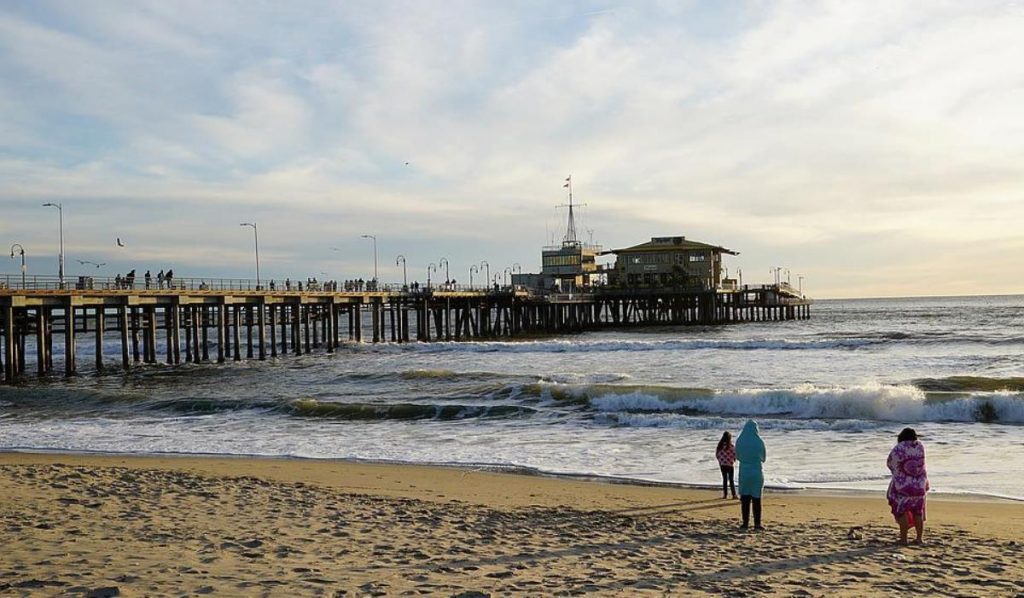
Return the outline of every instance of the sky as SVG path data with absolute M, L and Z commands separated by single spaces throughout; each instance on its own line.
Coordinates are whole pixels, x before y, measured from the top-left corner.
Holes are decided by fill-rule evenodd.
M 17 274 L 20 262 L 6 257 L 9 244 L 25 246 L 29 275 L 57 272 L 58 214 L 47 202 L 62 203 L 67 273 L 101 275 L 173 268 L 177 277 L 255 277 L 253 230 L 238 224 L 257 222 L 262 278 L 371 279 L 375 238 L 381 280 L 402 281 L 397 255 L 406 256 L 408 281 L 425 281 L 428 265 L 449 262 L 450 277 L 466 284 L 471 266 L 486 260 L 492 275 L 518 264 L 524 272 L 540 270 L 540 249 L 565 235 L 565 179 L 571 173 L 581 238 L 611 250 L 662 236 L 678 235 L 739 251 L 724 264 L 748 284 L 772 281 L 775 266 L 814 298 L 1024 293 L 1024 1 L 831 2 L 537 1 L 99 1 L 1 0 L 0 5 L 0 247 L 0 273 Z

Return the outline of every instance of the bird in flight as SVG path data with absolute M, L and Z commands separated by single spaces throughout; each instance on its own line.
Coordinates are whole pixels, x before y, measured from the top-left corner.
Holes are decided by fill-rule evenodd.
M 94 266 L 97 268 L 99 268 L 106 265 L 106 263 L 98 263 L 86 260 L 77 260 L 80 264 L 84 265 L 89 264 Z
M 123 243 L 119 237 L 117 237 L 116 242 L 118 247 L 125 247 L 124 243 Z

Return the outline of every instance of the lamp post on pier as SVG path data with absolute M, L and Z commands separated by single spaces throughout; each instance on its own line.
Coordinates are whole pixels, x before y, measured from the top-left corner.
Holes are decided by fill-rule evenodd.
M 509 280 L 513 272 L 512 268 L 510 267 L 506 267 L 503 271 L 503 279 L 505 282 L 505 286 L 509 286 Z
M 431 286 L 431 275 L 430 277 L 431 271 L 437 273 L 437 266 L 432 263 L 427 266 L 427 289 L 430 290 Z
M 260 279 L 259 257 L 258 248 L 258 228 L 255 221 L 250 223 L 240 223 L 240 226 L 253 228 L 254 234 L 255 258 L 256 264 L 256 290 L 261 290 Z
M 805 276 L 799 275 L 798 276 L 798 282 L 799 286 L 798 290 L 801 296 L 802 297 L 803 297 L 802 288 L 802 281 L 804 277 Z
M 26 273 L 27 269 L 25 261 L 25 251 L 22 245 L 18 243 L 14 243 L 11 247 L 11 252 L 10 256 L 12 260 L 15 256 L 15 246 L 19 249 L 21 260 L 21 267 L 22 289 L 26 289 Z
M 485 269 L 485 286 L 487 285 L 491 278 L 489 270 L 489 264 L 486 260 L 482 260 L 480 265 Z
M 473 272 L 479 273 L 479 268 L 475 264 L 470 266 L 469 271 L 469 289 L 472 290 L 473 286 Z
M 374 266 L 374 280 L 376 284 L 378 277 L 378 271 L 377 248 L 377 240 L 375 235 L 364 234 L 360 237 L 365 238 L 372 239 L 373 244 Z
M 403 270 L 403 290 L 407 290 L 407 265 L 405 256 L 400 254 L 396 259 L 396 266 L 401 263 Z
M 442 257 L 438 263 L 438 268 L 443 264 L 445 268 L 445 285 L 449 284 L 450 280 L 449 269 L 449 263 L 446 257 Z
M 62 203 L 60 202 L 56 203 L 48 202 L 41 205 L 44 207 L 54 207 L 58 209 L 59 213 L 59 280 L 60 288 L 63 289 L 65 285 L 65 280 L 64 265 L 65 261 L 63 231 L 63 218 Z

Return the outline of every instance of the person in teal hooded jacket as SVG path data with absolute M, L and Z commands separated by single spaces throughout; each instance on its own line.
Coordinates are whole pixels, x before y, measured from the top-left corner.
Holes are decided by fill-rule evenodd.
M 766 459 L 766 451 L 764 443 L 760 436 L 757 424 L 752 420 L 748 420 L 736 441 L 735 446 L 736 456 L 740 463 L 739 468 L 739 492 L 741 500 L 742 524 L 743 529 L 748 528 L 751 505 L 753 505 L 754 521 L 754 530 L 761 530 L 761 499 L 764 481 L 762 469 L 762 464 Z

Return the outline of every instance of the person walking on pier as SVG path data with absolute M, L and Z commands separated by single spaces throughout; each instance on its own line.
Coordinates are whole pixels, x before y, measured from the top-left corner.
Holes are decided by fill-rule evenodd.
M 165 280 L 168 289 L 173 289 L 173 284 L 172 280 L 173 278 L 173 270 L 168 269 L 165 275 Z
M 151 280 L 152 278 L 150 270 L 147 269 L 144 276 L 145 288 L 148 291 L 151 287 Z
M 739 492 L 741 501 L 742 529 L 748 529 L 751 506 L 753 506 L 754 522 L 754 529 L 758 531 L 762 530 L 761 515 L 761 500 L 764 482 L 762 465 L 766 459 L 766 450 L 765 445 L 759 434 L 758 425 L 752 420 L 748 420 L 736 441 L 735 448 L 736 455 L 740 463 L 739 470 Z
M 130 290 L 134 288 L 134 282 L 136 275 L 135 270 L 133 269 L 126 275 L 125 280 L 126 288 Z
M 157 278 L 158 284 L 158 289 L 163 289 L 165 277 L 164 272 L 162 269 L 158 272 Z
M 737 497 L 734 479 L 734 465 L 736 461 L 736 452 L 732 442 L 730 432 L 726 431 L 723 434 L 717 446 L 716 453 L 716 458 L 719 463 L 722 476 L 723 499 L 728 498 L 728 492 L 731 488 L 732 499 L 736 499 Z

